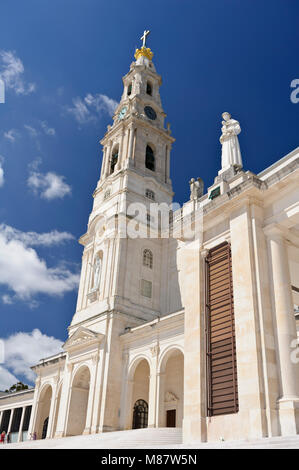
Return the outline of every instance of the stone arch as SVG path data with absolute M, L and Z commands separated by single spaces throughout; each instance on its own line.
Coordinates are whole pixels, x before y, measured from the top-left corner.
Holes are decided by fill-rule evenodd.
M 148 248 L 143 248 L 142 253 L 142 265 L 150 269 L 153 269 L 153 265 L 154 257 L 152 250 Z
M 178 345 L 171 345 L 162 352 L 158 367 L 159 377 L 159 413 L 158 420 L 159 426 L 178 427 L 182 427 L 183 417 L 184 395 L 184 355 L 183 348 Z
M 146 87 L 146 93 L 151 96 L 153 95 L 153 84 L 151 80 L 147 80 Z
M 119 145 L 117 142 L 113 147 L 112 149 L 110 161 L 110 174 L 113 174 L 118 161 L 120 157 L 119 152 Z
M 53 392 L 52 385 L 47 381 L 42 387 L 39 394 L 38 403 L 38 407 L 36 421 L 35 428 L 32 432 L 36 432 L 37 439 L 39 439 L 47 437 L 48 431 L 48 423 Z
M 140 355 L 133 361 L 129 369 L 129 373 L 130 393 L 128 399 L 128 427 L 131 428 L 136 427 L 136 419 L 134 419 L 134 411 L 136 411 L 136 404 L 140 403 L 141 401 L 147 404 L 148 408 L 149 398 L 149 384 L 151 368 L 151 363 L 148 357 L 144 355 Z M 146 414 L 146 421 L 142 420 L 142 427 L 147 427 L 148 414 Z
M 106 216 L 103 214 L 98 214 L 89 222 L 88 227 L 88 233 L 91 235 L 95 235 L 98 231 L 102 231 L 103 226 L 106 226 Z M 107 188 L 109 187 L 111 186 L 107 186 Z
M 165 371 L 165 367 L 168 359 L 172 354 L 175 350 L 177 350 L 182 353 L 183 357 L 184 355 L 184 350 L 182 346 L 178 344 L 174 344 L 167 347 L 161 351 L 160 352 L 160 357 L 158 363 L 158 373 L 164 373 Z
M 73 376 L 72 380 L 70 401 L 67 422 L 66 435 L 79 435 L 83 433 L 86 425 L 87 410 L 90 386 L 90 380 L 91 374 L 88 365 L 82 364 L 75 370 Z
M 150 358 L 145 354 L 141 354 L 139 355 L 134 357 L 129 365 L 128 370 L 128 380 L 133 380 L 135 372 L 136 369 L 138 365 L 142 360 L 146 360 L 148 363 L 150 369 L 151 371 L 151 367 L 152 367 Z
M 155 148 L 152 143 L 147 143 L 145 151 L 145 167 L 150 170 L 153 171 L 157 170 L 156 169 L 156 158 L 155 153 L 156 155 Z

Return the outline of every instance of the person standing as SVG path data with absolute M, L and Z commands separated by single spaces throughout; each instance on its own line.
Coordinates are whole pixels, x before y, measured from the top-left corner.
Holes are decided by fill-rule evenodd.
M 0 443 L 3 443 L 4 445 L 5 441 L 5 431 L 3 431 L 0 436 Z

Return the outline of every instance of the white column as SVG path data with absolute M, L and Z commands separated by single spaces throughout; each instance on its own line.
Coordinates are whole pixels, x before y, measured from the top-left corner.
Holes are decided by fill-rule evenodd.
M 116 171 L 117 171 L 121 168 L 122 164 L 123 156 L 123 148 L 124 136 L 124 132 L 122 129 L 121 134 L 121 139 L 119 147 L 118 158 L 116 166 Z
M 157 374 L 157 393 L 156 414 L 156 419 L 157 427 L 164 427 L 165 425 L 165 412 L 164 408 L 165 394 L 165 382 L 166 374 L 163 372 L 161 372 Z
M 126 167 L 128 167 L 131 165 L 129 164 L 133 162 L 133 151 L 134 133 L 134 127 L 132 126 L 128 129 L 130 129 L 129 141 L 128 154 L 127 158 Z
M 96 379 L 97 374 L 98 362 L 99 358 L 97 353 L 92 359 L 91 369 L 91 373 L 89 389 L 88 402 L 86 414 L 86 419 L 85 428 L 83 432 L 83 434 L 90 434 L 91 432 L 93 414 L 94 406 L 95 393 Z
M 201 249 L 200 240 L 195 240 L 180 251 L 179 249 L 178 258 L 178 267 L 181 271 L 182 275 L 182 298 L 185 309 L 185 315 L 184 326 L 185 330 L 184 349 L 184 405 L 183 436 L 184 442 L 201 441 L 205 441 L 207 435 L 205 380 L 205 359 L 204 316 L 204 259 L 201 255 Z
M 126 415 L 128 406 L 127 402 L 128 382 L 128 374 L 129 356 L 128 352 L 123 352 L 122 359 L 123 363 L 122 364 L 122 391 L 121 395 L 120 412 L 120 421 L 119 419 L 120 430 L 122 430 L 126 429 Z
M 155 427 L 156 425 L 156 402 L 157 394 L 156 396 L 157 386 L 157 377 L 156 370 L 154 370 L 151 374 L 149 378 L 149 408 L 148 423 L 148 427 Z
M 165 156 L 166 160 L 165 165 L 165 181 L 166 183 L 169 182 L 170 174 L 170 144 L 167 144 L 166 147 Z
M 275 334 L 273 322 L 273 317 L 271 301 L 271 286 L 269 280 L 269 265 L 267 245 L 267 240 L 263 229 L 265 216 L 262 204 L 257 201 L 251 206 L 253 248 L 255 269 L 258 322 L 261 334 L 261 371 L 264 378 L 265 407 L 267 426 L 266 433 L 267 437 L 280 436 L 279 416 L 277 406 L 277 399 L 279 395 L 279 376 L 276 357 Z
M 97 433 L 99 430 L 100 411 L 101 405 L 102 390 L 103 376 L 103 369 L 104 357 L 103 359 L 104 354 L 103 347 L 101 347 L 99 351 L 99 357 L 98 361 L 96 379 L 95 388 L 94 409 L 93 407 L 91 430 L 92 433 Z
M 11 409 L 11 412 L 9 422 L 7 433 L 8 434 L 10 432 L 12 424 L 13 417 L 14 413 L 14 409 Z
M 124 136 L 123 150 L 122 161 L 122 167 L 125 168 L 127 167 L 128 149 L 129 143 L 129 135 L 130 133 L 129 128 L 126 128 Z
M 61 395 L 57 425 L 56 432 L 54 437 L 61 437 L 65 436 L 67 427 L 68 416 L 70 399 L 71 385 L 72 372 L 73 368 L 73 363 L 67 363 L 66 366 L 62 388 Z
M 132 421 L 133 415 L 132 413 L 133 409 L 133 405 L 132 400 L 133 392 L 134 380 L 129 380 L 129 378 L 126 382 L 126 402 L 125 406 L 126 406 L 125 410 L 126 414 L 125 419 L 125 430 L 132 429 Z
M 52 392 L 50 408 L 49 413 L 49 417 L 46 438 L 50 438 L 54 436 L 52 434 L 53 430 L 53 425 L 55 417 L 55 413 L 57 398 L 57 390 L 58 378 L 55 378 L 55 382 L 52 386 Z
M 0 427 L 1 427 L 3 415 L 4 412 L 2 410 L 0 413 Z
M 101 172 L 100 179 L 101 181 L 104 177 L 105 169 L 106 155 L 107 151 L 107 147 L 106 145 L 103 149 L 103 155 L 102 159 Z
M 31 413 L 28 431 L 28 435 L 30 436 L 35 430 L 38 410 L 39 404 L 38 398 L 39 396 L 40 387 L 41 381 L 39 376 L 36 380 L 33 400 Z
M 272 301 L 277 339 L 277 357 L 280 379 L 281 397 L 279 401 L 279 408 L 281 431 L 282 435 L 293 435 L 299 433 L 299 398 L 298 394 L 299 374 L 299 365 L 292 360 L 292 344 L 296 343 L 297 337 L 292 297 L 290 276 L 287 250 L 283 232 L 279 227 L 274 225 L 270 227 L 266 227 L 265 232 L 268 239 L 268 246 L 270 270 L 270 278 L 272 278 Z
M 104 177 L 110 176 L 109 175 L 109 169 L 110 163 L 111 151 L 112 143 L 113 142 L 109 141 L 105 155 L 105 166 Z
M 149 408 L 148 423 L 148 427 L 156 427 L 157 425 L 156 417 L 157 401 L 157 367 L 159 351 L 159 346 L 156 342 L 151 348 L 152 357 L 153 357 L 149 380 Z
M 273 227 L 265 231 L 268 239 L 268 244 L 271 274 L 272 278 L 273 298 L 273 303 L 275 318 L 277 335 L 278 353 L 280 365 L 281 387 L 282 399 L 298 399 L 298 382 L 299 378 L 298 371 L 298 367 L 291 359 L 291 344 L 293 340 L 297 338 L 293 304 L 292 297 L 288 258 L 285 242 L 282 232 L 277 227 Z
M 22 430 L 24 419 L 26 407 L 25 405 L 22 409 L 22 413 L 19 427 L 18 442 L 21 442 L 22 440 Z

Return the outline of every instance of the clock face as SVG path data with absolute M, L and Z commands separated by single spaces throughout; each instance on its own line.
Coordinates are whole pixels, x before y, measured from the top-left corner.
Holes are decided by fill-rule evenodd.
M 147 105 L 144 109 L 144 111 L 147 117 L 152 120 L 155 120 L 157 116 L 155 111 L 152 107 L 148 106 Z
M 120 120 L 124 118 L 127 110 L 127 108 L 125 105 L 118 114 L 118 119 Z

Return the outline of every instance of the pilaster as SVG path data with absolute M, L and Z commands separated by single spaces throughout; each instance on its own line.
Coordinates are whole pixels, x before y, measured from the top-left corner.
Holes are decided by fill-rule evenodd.
M 299 379 L 299 365 L 292 361 L 292 343 L 297 340 L 297 336 L 292 297 L 288 257 L 284 235 L 284 231 L 277 225 L 272 225 L 265 228 L 265 232 L 268 240 L 269 268 L 269 272 L 272 292 L 272 304 L 276 334 L 277 348 L 277 360 L 279 369 L 280 385 L 280 398 L 278 402 L 281 431 L 281 435 L 293 435 L 299 433 L 299 397 L 298 393 Z

